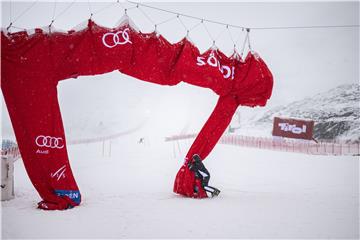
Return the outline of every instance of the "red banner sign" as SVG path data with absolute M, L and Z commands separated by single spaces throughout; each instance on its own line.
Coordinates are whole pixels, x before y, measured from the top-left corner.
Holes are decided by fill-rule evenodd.
M 219 95 L 219 99 L 212 113 L 193 143 L 186 157 L 189 161 L 196 153 L 203 160 L 208 156 L 228 126 L 238 106 L 264 106 L 272 93 L 273 77 L 266 64 L 258 54 L 250 51 L 244 59 L 235 53 L 232 57 L 228 57 L 218 49 L 212 48 L 203 53 L 191 42 L 186 38 L 176 43 L 170 43 L 162 36 L 155 32 L 149 33 L 142 33 L 133 28 L 130 20 L 126 17 L 120 25 L 111 29 L 98 25 L 90 19 L 84 29 L 76 31 L 60 32 L 53 31 L 47 32 L 39 28 L 31 35 L 26 31 L 11 33 L 1 30 L 1 88 L 9 112 L 21 153 L 27 172 L 43 201 L 39 203 L 39 208 L 50 210 L 63 210 L 79 205 L 81 201 L 81 195 L 71 170 L 68 158 L 64 129 L 57 97 L 57 86 L 59 81 L 70 78 L 108 73 L 117 70 L 132 77 L 148 82 L 170 86 L 185 82 L 195 86 L 209 88 Z M 185 164 L 178 173 L 174 186 L 174 192 L 190 197 L 207 197 L 204 190 L 203 195 L 194 192 L 195 175 Z M 88 141 L 96 141 L 99 139 L 91 139 Z
M 278 136 L 292 138 L 302 139 L 306 139 L 310 140 L 314 137 L 313 136 L 314 121 L 310 120 L 311 121 L 295 119 L 283 118 L 275 117 L 274 120 L 273 129 L 273 133 L 272 131 L 273 136 Z

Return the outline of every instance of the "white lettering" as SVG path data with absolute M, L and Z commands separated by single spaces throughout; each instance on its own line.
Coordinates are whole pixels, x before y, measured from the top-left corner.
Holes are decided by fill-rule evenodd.
M 63 165 L 62 167 L 58 169 L 55 173 L 51 173 L 51 178 L 57 178 L 57 182 L 58 181 L 62 178 L 65 178 L 66 165 Z
M 230 68 L 229 66 L 225 65 L 221 65 L 217 58 L 215 57 L 214 53 L 211 53 L 207 60 L 205 62 L 205 58 L 203 57 L 198 56 L 197 59 L 197 63 L 195 63 L 199 66 L 203 66 L 207 64 L 212 67 L 217 67 L 222 74 L 225 79 L 229 78 L 234 79 L 234 72 L 235 68 L 234 67 Z
M 69 194 L 70 196 L 69 197 L 73 199 L 74 198 L 79 198 L 79 193 L 73 193 Z
M 278 124 L 281 130 L 286 132 L 290 132 L 289 131 L 295 134 L 307 133 L 306 132 L 306 125 L 304 125 L 301 127 L 297 127 L 295 124 L 291 125 L 287 123 L 280 123 Z
M 203 57 L 199 57 L 198 55 L 197 60 L 197 65 L 202 66 L 207 64 L 204 62 L 204 58 Z
M 208 64 L 213 67 L 217 67 L 218 63 L 218 61 L 215 57 L 213 53 L 211 53 L 207 61 Z
M 224 65 L 222 66 L 221 67 L 221 71 L 224 75 L 224 78 L 229 78 L 231 74 L 231 70 L 230 67 Z M 224 74 L 224 69 L 226 72 L 226 74 Z
M 49 150 L 41 150 L 39 149 L 35 152 L 38 154 L 49 154 Z

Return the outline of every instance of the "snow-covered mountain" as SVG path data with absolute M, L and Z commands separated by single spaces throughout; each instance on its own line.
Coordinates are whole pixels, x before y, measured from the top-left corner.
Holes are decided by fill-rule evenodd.
M 306 98 L 302 100 L 291 103 L 285 106 L 278 106 L 271 109 L 250 119 L 246 124 L 245 129 L 249 129 L 265 130 L 267 134 L 271 134 L 273 118 L 278 116 L 281 117 L 288 117 L 300 119 L 307 119 L 315 121 L 314 138 L 324 141 L 342 140 L 348 142 L 360 142 L 360 105 L 360 85 L 356 84 L 347 84 L 345 85 L 341 85 L 326 92 L 320 93 L 312 97 Z

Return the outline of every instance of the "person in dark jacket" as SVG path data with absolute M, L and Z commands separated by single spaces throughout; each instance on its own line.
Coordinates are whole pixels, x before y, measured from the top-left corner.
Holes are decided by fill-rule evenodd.
M 211 194 L 211 197 L 218 196 L 220 192 L 220 190 L 214 187 L 212 187 L 208 185 L 210 178 L 210 174 L 209 172 L 205 167 L 200 156 L 198 154 L 194 154 L 191 161 L 188 164 L 188 168 L 195 173 L 195 178 L 200 179 L 201 183 L 202 186 L 205 191 Z M 198 192 L 197 186 L 195 186 L 194 192 Z

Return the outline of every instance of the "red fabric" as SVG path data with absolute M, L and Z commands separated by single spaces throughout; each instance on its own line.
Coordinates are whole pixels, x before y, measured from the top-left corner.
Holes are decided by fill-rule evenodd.
M 191 160 L 194 154 L 198 154 L 203 160 L 207 157 L 214 147 L 231 121 L 232 117 L 236 110 L 238 105 L 235 98 L 230 95 L 220 97 L 216 106 L 211 115 L 198 135 L 195 140 L 187 154 L 186 159 L 184 164 L 179 171 L 176 177 L 174 187 L 174 192 L 178 193 L 185 196 L 197 198 L 201 198 L 206 197 L 206 194 L 198 195 L 194 194 L 195 180 L 194 173 L 189 170 L 187 166 L 188 161 Z
M 273 81 L 272 75 L 263 60 L 256 54 L 249 53 L 244 62 L 235 57 L 229 58 L 217 49 L 210 49 L 203 54 L 190 42 L 186 38 L 172 45 L 164 38 L 155 34 L 142 34 L 131 28 L 127 20 L 114 29 L 102 27 L 89 20 L 85 29 L 66 33 L 53 32 L 49 34 L 39 30 L 30 36 L 25 32 L 6 35 L 2 31 L 1 40 L 2 54 L 1 52 L 2 79 L 1 86 L 25 166 L 31 180 L 43 200 L 38 207 L 49 210 L 64 209 L 80 204 L 81 196 L 71 171 L 66 150 L 66 141 L 57 96 L 57 83 L 61 80 L 79 76 L 100 74 L 116 70 L 144 81 L 164 85 L 175 85 L 182 81 L 196 86 L 209 88 L 220 96 L 218 103 L 187 154 L 187 160 L 197 153 L 205 160 L 227 127 L 237 107 L 241 105 L 254 107 L 265 105 L 271 94 Z M 185 196 L 203 198 L 206 194 L 187 167 L 183 165 L 175 180 L 174 191 Z M 193 190 L 196 184 L 201 191 L 195 195 Z M 57 147 L 43 146 L 47 144 L 57 144 Z
M 195 181 L 195 175 L 187 168 L 187 162 L 194 154 L 198 154 L 203 161 L 208 156 L 226 129 L 230 122 L 234 113 L 239 105 L 254 107 L 255 106 L 264 106 L 271 95 L 273 84 L 273 79 L 271 73 L 262 59 L 256 54 L 249 52 L 244 62 L 234 55 L 233 58 L 226 58 L 221 52 L 218 56 L 222 59 L 222 64 L 235 68 L 234 76 L 234 80 L 231 81 L 232 85 L 231 91 L 225 96 L 221 96 L 214 110 L 195 140 L 186 156 L 185 164 L 180 169 L 175 179 L 174 188 L 174 192 L 189 197 L 199 198 L 206 197 L 206 195 L 198 195 L 194 193 Z
M 259 106 L 264 106 L 271 95 L 273 86 L 273 79 L 272 75 L 270 71 L 264 62 L 257 53 L 253 53 L 249 52 L 244 62 L 238 61 L 235 66 L 235 77 L 231 94 L 235 96 L 239 105 L 252 107 Z
M 189 160 L 187 158 L 185 162 L 178 172 L 175 178 L 174 188 L 173 191 L 186 197 L 197 198 L 207 198 L 207 195 L 204 189 L 202 188 L 200 180 L 195 178 L 195 176 L 194 172 L 190 171 L 188 167 L 187 166 Z M 196 194 L 194 191 L 195 187 L 197 187 L 198 191 Z
M 73 207 L 76 205 L 69 205 L 69 200 L 72 201 L 67 197 L 66 196 L 62 199 L 59 199 L 61 200 L 56 202 L 42 201 L 38 203 L 38 208 L 39 208 L 43 210 L 65 210 Z
M 191 43 L 185 39 L 182 41 L 183 45 L 184 45 L 176 63 L 172 78 L 180 80 L 190 84 L 198 86 L 212 89 L 216 94 L 221 95 L 225 95 L 229 93 L 231 88 L 231 82 L 232 74 L 224 70 L 224 66 L 221 64 L 222 58 L 218 51 L 214 49 L 210 49 L 204 53 L 200 54 L 199 50 Z
M 55 73 L 57 81 L 69 78 L 75 78 L 79 76 L 101 74 L 117 70 L 123 71 L 125 69 L 129 69 L 133 50 L 133 45 L 131 41 L 124 40 L 123 35 L 125 31 L 130 40 L 136 32 L 129 26 L 128 22 L 124 22 L 117 27 L 113 29 L 102 27 L 89 20 L 86 28 L 80 31 L 70 31 L 67 33 L 61 33 L 55 32 L 45 36 L 49 37 L 51 54 L 55 67 Z M 115 44 L 114 39 L 121 43 L 126 44 Z
M 89 24 L 89 30 L 92 35 L 91 37 L 93 53 L 94 62 L 93 71 L 92 75 L 98 74 L 102 74 L 108 72 L 116 70 L 123 71 L 130 68 L 133 51 L 134 47 L 134 43 L 132 39 L 137 35 L 135 31 L 130 26 L 128 22 L 121 23 L 118 27 L 114 29 L 110 29 L 99 26 L 95 23 L 90 21 Z M 114 41 L 114 35 L 111 34 L 115 34 L 118 36 L 118 40 L 120 44 L 115 45 Z M 80 62 L 84 64 L 84 68 L 88 67 L 84 62 Z
M 175 85 L 179 83 L 181 79 L 169 78 L 180 51 L 183 47 L 183 43 L 174 44 L 170 44 L 166 39 L 161 36 L 157 36 L 155 33 L 145 34 L 134 34 L 132 40 L 134 49 L 132 57 L 131 66 L 128 68 L 121 71 L 124 73 L 144 81 L 164 85 Z
M 80 195 L 78 188 L 71 171 L 67 153 L 64 131 L 57 98 L 56 82 L 54 81 L 53 66 L 50 56 L 48 40 L 41 30 L 37 30 L 35 34 L 29 36 L 25 33 L 13 34 L 10 40 L 2 34 L 1 38 L 2 48 L 1 60 L 2 72 L 2 82 L 1 86 L 3 93 L 14 129 L 20 152 L 27 172 L 34 186 L 44 201 L 58 205 L 59 209 L 68 207 L 68 205 L 75 206 L 80 203 Z M 77 192 L 77 199 L 69 199 L 64 195 L 56 193 L 56 190 Z M 49 136 L 49 140 L 44 141 L 42 136 Z M 63 170 L 55 174 L 61 167 Z M 55 138 L 57 138 L 57 143 L 55 144 Z M 52 147 L 43 146 L 44 144 Z

